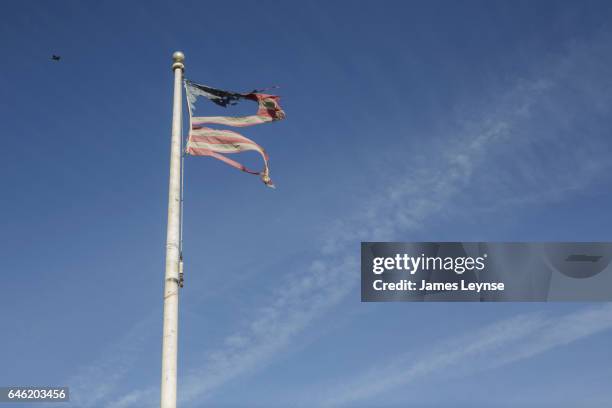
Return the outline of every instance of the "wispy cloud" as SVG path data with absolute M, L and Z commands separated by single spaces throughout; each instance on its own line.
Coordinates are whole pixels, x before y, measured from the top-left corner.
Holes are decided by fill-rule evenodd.
M 105 408 L 127 408 L 137 406 L 154 406 L 159 404 L 159 389 L 156 387 L 149 387 L 144 389 L 128 392 L 117 399 L 107 404 Z
M 392 363 L 371 369 L 367 374 L 351 379 L 344 378 L 341 385 L 328 391 L 321 401 L 312 403 L 313 406 L 330 407 L 341 406 L 363 401 L 400 386 L 435 375 L 446 374 L 455 370 L 465 373 L 468 366 L 470 371 L 475 371 L 497 367 L 530 357 L 593 335 L 612 328 L 612 305 L 607 305 L 589 308 L 561 316 L 546 316 L 542 314 L 528 314 L 501 321 L 484 327 L 473 333 L 448 339 L 429 350 L 416 355 L 412 353 L 401 356 L 395 356 Z
M 114 392 L 133 367 L 137 360 L 144 346 L 153 335 L 159 335 L 154 329 L 158 326 L 154 323 L 157 316 L 151 315 L 134 326 L 115 344 L 106 349 L 98 359 L 86 367 L 82 368 L 71 378 L 66 382 L 69 383 L 71 404 L 80 408 L 98 407 L 104 404 Z
M 302 278 L 287 282 L 286 286 L 276 292 L 273 302 L 254 312 L 256 317 L 249 326 L 226 337 L 224 347 L 208 354 L 200 369 L 193 370 L 183 379 L 182 400 L 187 401 L 206 396 L 214 389 L 240 374 L 260 367 L 262 363 L 272 359 L 277 352 L 286 348 L 297 335 L 325 310 L 337 303 L 349 292 L 353 285 L 337 285 L 338 279 L 349 278 L 358 267 L 358 260 L 353 257 L 347 257 L 334 264 L 324 261 L 313 262 Z

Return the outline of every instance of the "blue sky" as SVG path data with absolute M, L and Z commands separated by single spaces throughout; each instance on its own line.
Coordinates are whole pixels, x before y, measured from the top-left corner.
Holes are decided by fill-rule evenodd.
M 610 405 L 612 310 L 608 304 L 362 304 L 359 300 L 359 241 L 466 241 L 611 240 L 612 69 L 612 10 L 607 2 L 229 2 L 22 2 L 4 3 L 0 15 L 0 87 L 5 98 L 0 113 L 2 246 L 0 384 L 54 384 L 71 386 L 74 407 L 156 407 L 160 377 L 161 319 L 172 85 L 171 53 L 179 48 L 186 53 L 186 77 L 198 82 L 239 91 L 278 84 L 288 120 L 244 131 L 268 150 L 276 191 L 267 190 L 260 181 L 208 158 L 189 158 L 186 164 L 184 253 L 187 284 L 181 293 L 179 393 L 183 407 L 328 407 L 601 407 Z M 239 158 L 254 166 L 260 165 L 256 153 Z M 51 53 L 63 55 L 60 64 L 49 60 Z

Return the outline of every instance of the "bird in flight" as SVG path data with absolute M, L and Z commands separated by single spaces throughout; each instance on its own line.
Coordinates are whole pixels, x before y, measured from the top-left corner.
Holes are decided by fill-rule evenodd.
M 53 54 L 51 58 L 54 61 L 60 61 L 61 57 L 61 56 Z

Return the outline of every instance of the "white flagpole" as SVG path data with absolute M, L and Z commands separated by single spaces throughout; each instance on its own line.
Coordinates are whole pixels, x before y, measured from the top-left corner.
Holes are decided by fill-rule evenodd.
M 181 175 L 181 114 L 182 80 L 184 65 L 184 54 L 178 51 L 173 54 L 174 92 L 171 147 L 168 210 L 166 256 L 164 298 L 163 325 L 162 356 L 161 408 L 176 408 L 177 394 L 178 306 L 179 278 L 179 266 L 180 248 L 179 250 L 181 199 L 180 193 Z

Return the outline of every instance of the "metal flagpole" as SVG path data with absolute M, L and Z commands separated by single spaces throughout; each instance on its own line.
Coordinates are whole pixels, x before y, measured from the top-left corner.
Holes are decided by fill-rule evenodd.
M 177 392 L 177 359 L 179 268 L 180 248 L 179 250 L 181 199 L 180 195 L 181 173 L 181 115 L 182 79 L 184 67 L 184 54 L 178 51 L 173 54 L 174 90 L 171 148 L 170 165 L 168 211 L 166 255 L 164 297 L 163 326 L 162 355 L 161 408 L 176 408 Z

